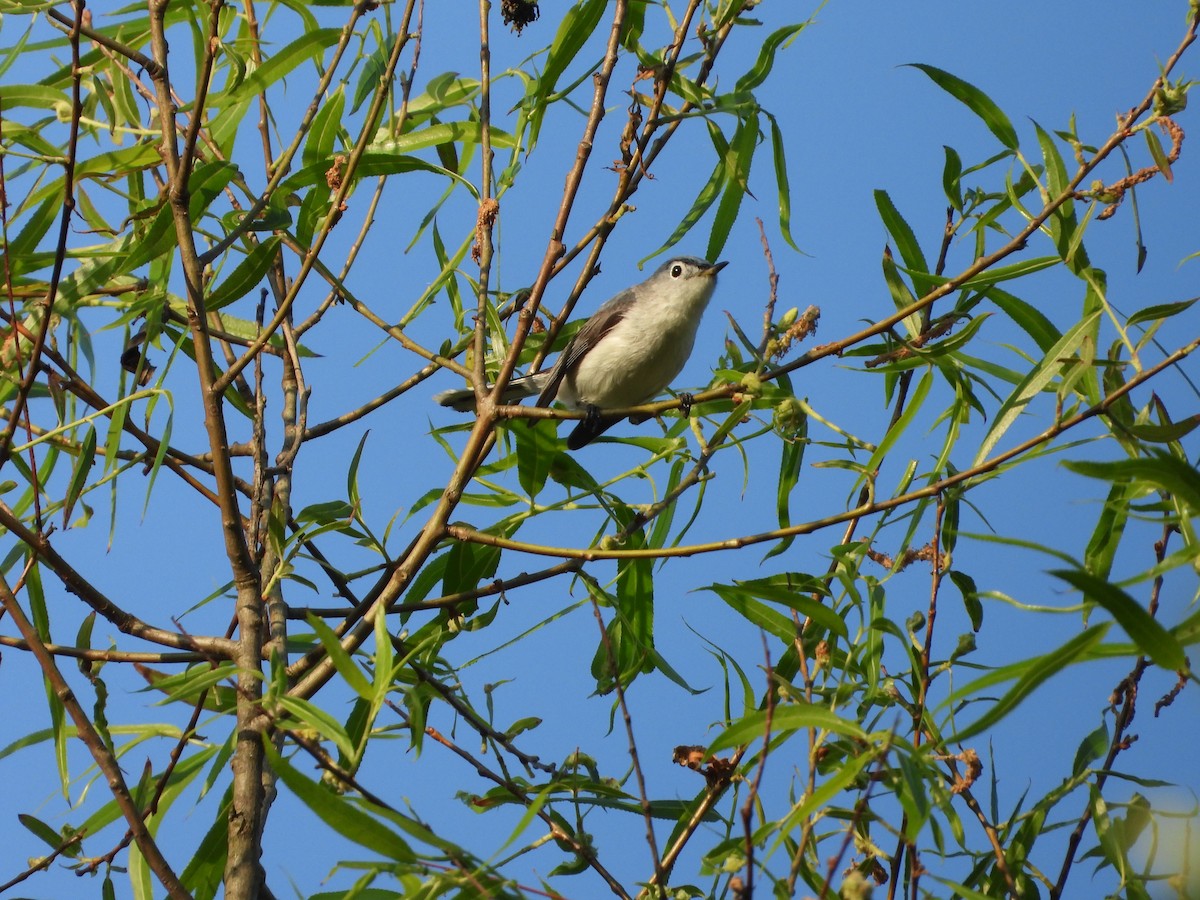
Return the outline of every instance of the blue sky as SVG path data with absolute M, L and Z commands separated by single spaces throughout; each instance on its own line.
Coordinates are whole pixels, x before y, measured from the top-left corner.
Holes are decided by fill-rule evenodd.
M 1023 146 L 1036 147 L 1033 123 L 1061 130 L 1073 114 L 1084 142 L 1101 143 L 1120 112 L 1139 101 L 1184 32 L 1185 3 L 991 4 L 929 1 L 906 4 L 830 3 L 780 57 L 758 100 L 781 122 L 792 189 L 792 231 L 804 255 L 789 250 L 779 234 L 769 154 L 760 150 L 745 204 L 721 257 L 729 262 L 679 386 L 705 386 L 729 329 L 726 312 L 757 335 L 767 280 L 754 216 L 763 218 L 781 279 L 779 308 L 820 306 L 819 341 L 835 340 L 892 311 L 879 263 L 887 239 L 872 192 L 886 190 L 932 258 L 944 222 L 943 145 L 953 145 L 969 166 L 999 149 L 981 122 L 906 62 L 926 63 L 951 72 L 985 90 L 1016 124 Z M 496 626 L 447 646 L 478 704 L 485 684 L 496 684 L 497 722 L 541 714 L 534 752 L 559 760 L 579 746 L 597 755 L 611 773 L 623 772 L 627 741 L 619 726 L 608 735 L 607 698 L 593 698 L 589 667 L 598 631 L 586 604 L 510 648 L 503 645 L 584 597 L 581 589 L 560 579 L 512 596 Z M 658 649 L 701 694 L 695 697 L 662 679 L 641 679 L 628 697 L 654 795 L 690 797 L 698 787 L 696 776 L 669 763 L 671 746 L 711 741 L 722 675 L 705 641 L 718 642 L 761 682 L 762 640 L 703 586 L 757 572 L 764 547 L 679 561 L 660 571 L 655 594 Z M 140 486 L 122 491 L 117 539 L 109 551 L 105 527 L 56 535 L 56 546 L 130 607 L 163 625 L 228 580 L 212 511 L 163 482 L 146 508 Z M 1157 179 L 1138 193 L 1147 262 L 1139 275 L 1129 208 L 1089 229 L 1088 252 L 1109 274 L 1112 302 L 1125 310 L 1197 294 L 1196 226 L 1200 184 L 1186 144 L 1172 184 Z M 1117 660 L 1072 670 L 1041 689 L 985 746 L 1005 809 L 1027 788 L 1034 797 L 1057 783 L 1129 663 Z M 367 517 L 382 530 L 398 511 L 390 545 L 402 548 L 422 519 L 404 513 L 453 466 L 426 432 L 459 421 L 427 399 L 460 380 L 442 372 L 395 409 L 371 418 L 362 469 Z M 432 744 L 418 758 L 401 737 L 372 751 L 362 781 L 397 806 L 405 803 L 468 847 L 499 849 L 520 812 L 478 817 L 453 799 L 454 789 L 487 790 L 463 765 Z M 713 166 L 712 147 L 698 129 L 674 146 L 608 244 L 601 269 L 577 309 L 584 314 L 643 274 L 635 265 L 671 234 Z M 1004 481 L 971 494 L 988 519 L 964 518 L 963 530 L 1047 543 L 1080 556 L 1103 488 L 1066 472 L 1051 458 L 1032 465 L 1019 495 Z M 541 151 L 502 203 L 494 284 L 507 291 L 529 283 L 542 256 L 582 118 L 562 108 L 546 123 Z M 313 336 L 311 423 L 358 404 L 419 367 L 418 361 L 339 310 L 338 324 Z M 351 283 L 358 295 L 398 318 L 435 271 L 427 243 L 406 254 L 418 218 L 441 189 L 431 184 L 425 197 L 389 189 Z M 1174 678 L 1152 674 L 1135 728 L 1142 738 L 1121 760 L 1131 770 L 1181 785 L 1177 803 L 1190 807 L 1200 783 L 1189 755 L 1200 705 L 1191 689 L 1158 719 L 1149 707 Z M 722 455 L 689 543 L 772 528 L 775 460 L 754 455 L 748 479 L 732 453 Z M 793 376 L 797 389 L 821 415 L 867 440 L 878 440 L 888 413 L 881 387 L 858 374 L 854 361 L 828 359 Z M 990 541 L 963 540 L 954 561 L 985 589 L 1032 604 L 1066 608 L 1076 601 L 1043 572 L 1057 564 Z M 315 893 L 333 861 L 358 851 L 322 831 L 292 834 L 277 821 L 295 812 L 285 795 L 274 809 L 265 858 L 276 895 Z M 1057 647 L 1079 627 L 1078 614 L 1048 619 L 992 598 L 973 663 L 995 664 Z M 473 4 L 437 3 L 428 7 L 417 89 L 440 72 L 477 73 Z M 44 746 L 0 759 L 11 810 L 29 811 L 54 824 L 67 820 L 51 772 L 40 765 Z M 344 496 L 345 469 L 365 426 L 344 429 L 300 457 L 298 506 Z M 853 476 L 819 465 L 840 455 L 830 448 L 812 447 L 792 506 L 794 520 L 835 513 L 851 502 Z M 600 168 L 614 154 L 624 106 L 617 92 L 567 235 L 570 244 L 608 201 L 612 175 Z M 611 814 L 594 822 L 599 844 L 628 885 L 648 873 L 640 821 Z M 550 41 L 563 5 L 543 1 L 542 20 L 519 37 L 494 26 L 492 72 L 501 74 Z M 1059 325 L 1069 324 L 1083 294 L 1078 280 L 1048 272 L 1022 294 Z M 534 524 L 521 538 L 586 546 L 603 520 L 596 510 Z M 801 538 L 761 571 L 825 571 L 833 532 Z M 928 577 L 916 568 L 889 581 L 890 615 L 898 620 L 928 604 Z M 0 694 L 5 743 L 44 725 L 41 710 L 13 688 Z M 600 479 L 641 463 L 641 451 L 604 444 L 583 450 L 578 459 Z M 188 816 L 181 800 L 167 854 L 184 854 L 213 815 L 210 802 Z M 199 447 L 194 386 L 181 376 L 174 390 L 178 438 Z M 1194 571 L 1171 578 L 1162 611 L 1168 623 L 1184 618 L 1196 595 Z M 754 8 L 764 34 L 814 12 L 807 4 L 769 0 Z M 910 458 L 926 464 L 938 445 L 923 446 L 918 432 L 900 445 L 879 479 L 890 490 Z M 438 214 L 448 244 L 459 241 L 473 219 L 473 207 L 462 193 Z M 759 47 L 744 34 L 724 51 L 718 75 L 731 81 L 749 66 Z M 1178 418 L 1196 410 L 1196 396 L 1182 378 L 1169 374 L 1156 388 Z M 970 625 L 947 593 L 937 622 L 943 656 Z M 0 834 L 16 861 L 41 850 L 11 814 L 0 818 Z M 37 684 L 33 662 L 9 649 L 2 670 L 12 685 Z M 52 897 L 81 887 L 62 872 L 26 884 L 28 896 Z M 418 337 L 435 347 L 451 320 L 443 306 L 418 327 Z M 629 503 L 650 502 L 662 485 L 662 471 L 624 488 Z M 221 628 L 229 609 L 217 602 L 184 620 L 190 628 Z M 512 871 L 528 884 L 546 873 L 556 860 L 536 853 Z M 128 682 L 113 702 L 135 721 L 153 697 L 130 692 Z M 603 896 L 603 886 L 587 876 L 555 885 L 571 897 Z M 1149 540 L 1130 543 L 1119 564 L 1129 571 L 1148 567 Z M 515 79 L 500 79 L 493 106 L 499 117 L 521 94 Z M 998 325 L 984 337 L 998 358 L 1017 337 Z M 64 611 L 60 641 L 75 633 L 71 598 L 53 585 Z M 545 304 L 556 310 L 578 268 L 553 283 Z M 708 218 L 677 249 L 703 254 Z M 972 259 L 969 244 L 952 248 L 947 271 L 956 273 Z M 1045 428 L 1048 408 L 1041 408 L 1008 439 Z M 502 577 L 536 567 L 535 560 L 515 557 L 501 564 Z M 618 91 L 632 80 L 632 62 L 624 58 L 613 83 Z M 976 421 L 962 451 L 973 451 L 989 423 Z M 1068 896 L 1094 896 L 1081 869 Z M 1182 335 L 1200 328 L 1194 311 L 1174 322 Z M 355 237 L 348 227 L 336 233 L 330 259 Z M 779 777 L 804 760 L 776 758 L 769 764 Z M 459 515 L 483 527 L 488 511 L 465 507 Z M 7 16 L 0 38 L 9 44 L 18 26 Z M 313 306 L 323 294 L 313 282 L 301 300 Z M 200 524 L 184 535 L 174 525 L 190 515 Z M 1124 174 L 1115 158 L 1103 172 L 1108 181 Z M 101 353 L 118 338 L 112 332 L 95 337 Z M 350 200 L 356 226 L 367 192 Z M 323 22 L 341 24 L 342 11 L 321 10 Z M 456 724 L 444 714 L 435 724 L 449 734 Z M 902 522 L 879 537 L 899 541 Z M 136 749 L 125 768 L 141 771 Z M 1180 71 L 1196 72 L 1194 55 Z

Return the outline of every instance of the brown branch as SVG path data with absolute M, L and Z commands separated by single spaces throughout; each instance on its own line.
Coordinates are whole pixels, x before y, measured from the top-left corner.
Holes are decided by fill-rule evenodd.
M 1139 655 L 1130 674 L 1124 678 L 1112 693 L 1110 704 L 1115 713 L 1113 733 L 1105 759 L 1096 776 L 1095 793 L 1101 795 L 1118 755 L 1130 746 L 1127 731 L 1135 716 L 1138 691 L 1143 674 L 1149 666 L 1149 661 L 1144 655 Z M 1062 896 L 1080 844 L 1088 824 L 1092 818 L 1092 805 L 1089 801 L 1069 837 L 1058 877 L 1048 893 L 1052 900 Z M 1155 564 L 1161 564 L 1165 560 L 1167 544 L 1174 528 L 1167 522 L 1163 524 L 1162 536 L 1154 545 Z M 1153 581 L 1148 609 L 1152 616 L 1157 612 L 1164 575 L 1160 574 Z
M 55 549 L 46 537 L 30 530 L 5 503 L 0 502 L 0 525 L 28 547 L 32 555 L 47 564 L 69 592 L 77 596 L 92 609 L 124 633 L 156 644 L 201 653 L 206 659 L 231 657 L 233 650 L 232 642 L 218 638 L 205 636 L 195 637 L 170 631 L 152 626 L 116 605 L 70 565 Z
M 138 848 L 150 869 L 172 898 L 186 900 L 190 896 L 159 849 L 126 785 L 119 763 L 96 730 L 31 623 L 4 577 L 0 573 L 0 601 L 15 624 L 37 660 L 49 685 L 75 725 L 77 733 L 106 779 L 116 804 L 132 832 Z
M 7 463 L 12 440 L 20 419 L 24 415 L 28 422 L 27 402 L 37 376 L 39 365 L 53 321 L 53 311 L 65 261 L 70 224 L 75 208 L 75 170 L 78 152 L 78 140 L 83 107 L 81 93 L 80 35 L 85 13 L 85 0 L 74 0 L 75 16 L 69 37 L 71 49 L 71 113 L 63 179 L 63 203 L 50 278 L 44 300 L 39 304 L 42 320 L 29 352 L 28 367 L 20 379 L 17 391 L 12 403 L 12 412 L 0 435 L 0 470 Z M 16 354 L 18 372 L 22 365 L 19 340 L 14 333 L 13 346 Z M 35 518 L 40 522 L 41 516 L 39 494 L 34 490 Z M 37 479 L 37 466 L 31 450 L 30 461 L 35 483 Z
M 1196 339 L 1167 356 L 1157 364 L 1138 373 L 1095 405 L 1053 425 L 1041 433 L 968 469 L 962 470 L 916 490 L 885 500 L 863 503 L 848 511 L 798 525 L 704 544 L 640 550 L 622 550 L 603 548 L 558 548 L 516 541 L 481 532 L 464 525 L 448 525 L 444 533 L 456 539 L 539 555 L 583 560 L 685 557 L 704 553 L 736 549 L 785 537 L 807 534 L 838 524 L 901 507 L 917 500 L 931 498 L 952 487 L 962 486 L 964 490 L 970 489 L 972 481 L 1035 449 L 1096 416 L 1102 415 L 1134 389 L 1182 360 L 1200 348 L 1200 339 Z
M 655 871 L 653 883 L 666 887 L 667 875 L 660 858 L 654 830 L 653 813 L 639 756 L 632 720 L 626 700 L 622 672 L 596 597 L 599 587 L 588 576 L 580 575 L 587 581 L 594 616 L 600 631 L 601 642 L 606 655 L 628 742 L 627 750 L 638 789 L 638 796 L 646 832 L 646 840 Z

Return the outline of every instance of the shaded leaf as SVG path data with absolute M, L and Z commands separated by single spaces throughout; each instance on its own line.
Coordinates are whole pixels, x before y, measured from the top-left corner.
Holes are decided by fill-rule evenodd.
M 960 78 L 933 66 L 918 63 L 908 64 L 922 71 L 941 88 L 964 104 L 983 120 L 987 127 L 1000 141 L 1003 145 L 1011 150 L 1016 150 L 1019 144 L 1016 132 L 1008 118 L 999 107 L 982 91 Z
M 1144 607 L 1122 590 L 1108 581 L 1080 570 L 1052 570 L 1051 574 L 1067 582 L 1083 593 L 1086 599 L 1101 606 L 1111 614 L 1138 647 L 1157 664 L 1171 671 L 1186 671 L 1187 660 L 1181 645 Z

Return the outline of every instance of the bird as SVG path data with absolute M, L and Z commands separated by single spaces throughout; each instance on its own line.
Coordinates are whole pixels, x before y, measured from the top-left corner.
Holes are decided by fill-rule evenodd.
M 545 407 L 555 401 L 587 413 L 567 438 L 568 450 L 579 450 L 621 420 L 621 416 L 606 415 L 604 411 L 642 405 L 664 390 L 682 369 L 692 352 L 699 323 L 716 287 L 718 274 L 727 262 L 712 263 L 694 256 L 676 256 L 661 264 L 646 280 L 623 290 L 602 304 L 576 333 L 549 370 L 511 379 L 503 393 L 501 402 L 512 403 L 524 397 L 537 396 L 536 406 Z M 444 391 L 433 398 L 442 406 L 470 413 L 475 407 L 475 392 L 469 388 Z

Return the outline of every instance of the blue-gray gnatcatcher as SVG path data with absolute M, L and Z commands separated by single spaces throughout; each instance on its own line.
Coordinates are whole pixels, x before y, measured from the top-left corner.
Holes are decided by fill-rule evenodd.
M 711 263 L 695 257 L 681 256 L 668 260 L 643 282 L 618 293 L 599 308 L 568 343 L 550 370 L 512 379 L 503 394 L 503 402 L 510 403 L 527 396 L 537 396 L 537 406 L 546 406 L 555 400 L 588 413 L 567 438 L 568 449 L 580 449 L 621 419 L 606 414 L 602 411 L 638 406 L 663 391 L 682 369 L 691 353 L 700 319 L 716 287 L 717 275 L 726 262 Z M 466 413 L 475 407 L 475 393 L 470 389 L 445 391 L 433 398 L 440 404 Z

